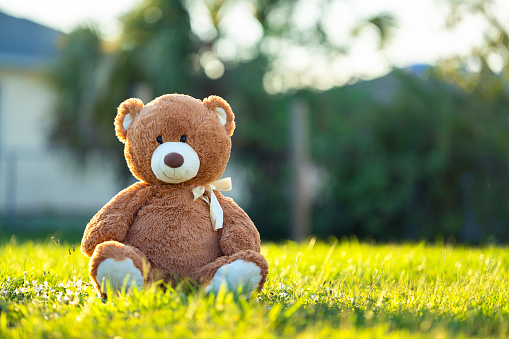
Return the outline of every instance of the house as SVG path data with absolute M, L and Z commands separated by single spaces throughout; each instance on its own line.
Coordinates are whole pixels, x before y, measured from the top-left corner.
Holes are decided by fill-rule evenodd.
M 47 141 L 48 127 L 55 93 L 47 79 L 47 70 L 56 60 L 58 53 L 57 45 L 63 34 L 52 29 L 24 19 L 16 18 L 0 12 L 0 231 L 8 227 L 34 227 L 47 216 L 83 216 L 75 227 L 84 227 L 84 220 L 88 219 L 120 190 L 112 169 L 101 159 L 91 160 L 85 171 L 80 169 L 61 152 L 50 148 Z

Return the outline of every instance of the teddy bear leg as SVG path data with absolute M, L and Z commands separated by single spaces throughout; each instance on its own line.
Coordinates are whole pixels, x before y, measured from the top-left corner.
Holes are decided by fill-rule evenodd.
M 226 256 L 220 257 L 211 263 L 199 268 L 195 273 L 197 281 L 205 286 L 205 291 L 217 294 L 221 287 L 224 286 L 231 291 L 237 292 L 241 288 L 243 294 L 249 295 L 255 290 L 261 291 L 266 280 L 268 272 L 268 264 L 264 257 L 259 253 L 249 250 L 234 253 L 232 256 Z
M 114 241 L 108 241 L 97 245 L 89 263 L 89 273 L 95 286 L 99 293 L 103 295 L 106 289 L 106 284 L 109 283 L 113 291 L 121 291 L 126 277 L 128 276 L 126 283 L 126 289 L 136 286 L 141 289 L 147 283 L 151 280 L 151 273 L 150 265 L 144 254 L 134 247 Z

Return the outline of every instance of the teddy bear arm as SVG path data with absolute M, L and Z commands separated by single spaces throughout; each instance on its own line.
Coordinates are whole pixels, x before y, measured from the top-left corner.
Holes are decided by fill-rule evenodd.
M 254 224 L 249 217 L 232 199 L 224 197 L 218 191 L 216 195 L 223 210 L 223 228 L 221 229 L 220 242 L 221 251 L 226 255 L 231 255 L 241 251 L 250 250 L 260 253 L 260 235 Z
M 125 189 L 119 193 L 106 204 L 91 220 L 86 227 L 81 244 L 81 249 L 83 253 L 89 257 L 92 255 L 96 246 L 101 243 L 112 240 L 121 242 L 124 238 L 131 224 L 136 213 L 144 204 L 150 195 L 150 190 L 147 184 L 141 183 L 136 183 Z

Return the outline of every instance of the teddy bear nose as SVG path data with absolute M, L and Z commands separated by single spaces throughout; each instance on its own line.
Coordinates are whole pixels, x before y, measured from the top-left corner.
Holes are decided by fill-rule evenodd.
M 184 163 L 184 159 L 183 156 L 178 153 L 173 153 L 175 152 L 167 154 L 164 158 L 164 163 L 168 166 L 172 168 L 176 168 L 180 167 Z

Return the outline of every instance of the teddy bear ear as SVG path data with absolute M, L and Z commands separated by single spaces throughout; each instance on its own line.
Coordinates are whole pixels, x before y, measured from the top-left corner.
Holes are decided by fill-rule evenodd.
M 225 100 L 218 96 L 213 95 L 203 100 L 203 103 L 206 107 L 217 115 L 221 123 L 225 128 L 229 136 L 232 136 L 235 126 L 234 118 L 235 118 L 234 114 L 229 104 Z
M 127 130 L 129 126 L 136 117 L 140 111 L 144 106 L 142 100 L 135 98 L 131 98 L 126 100 L 120 104 L 117 110 L 117 114 L 114 122 L 116 134 L 119 140 L 124 143 L 126 140 L 126 136 Z

